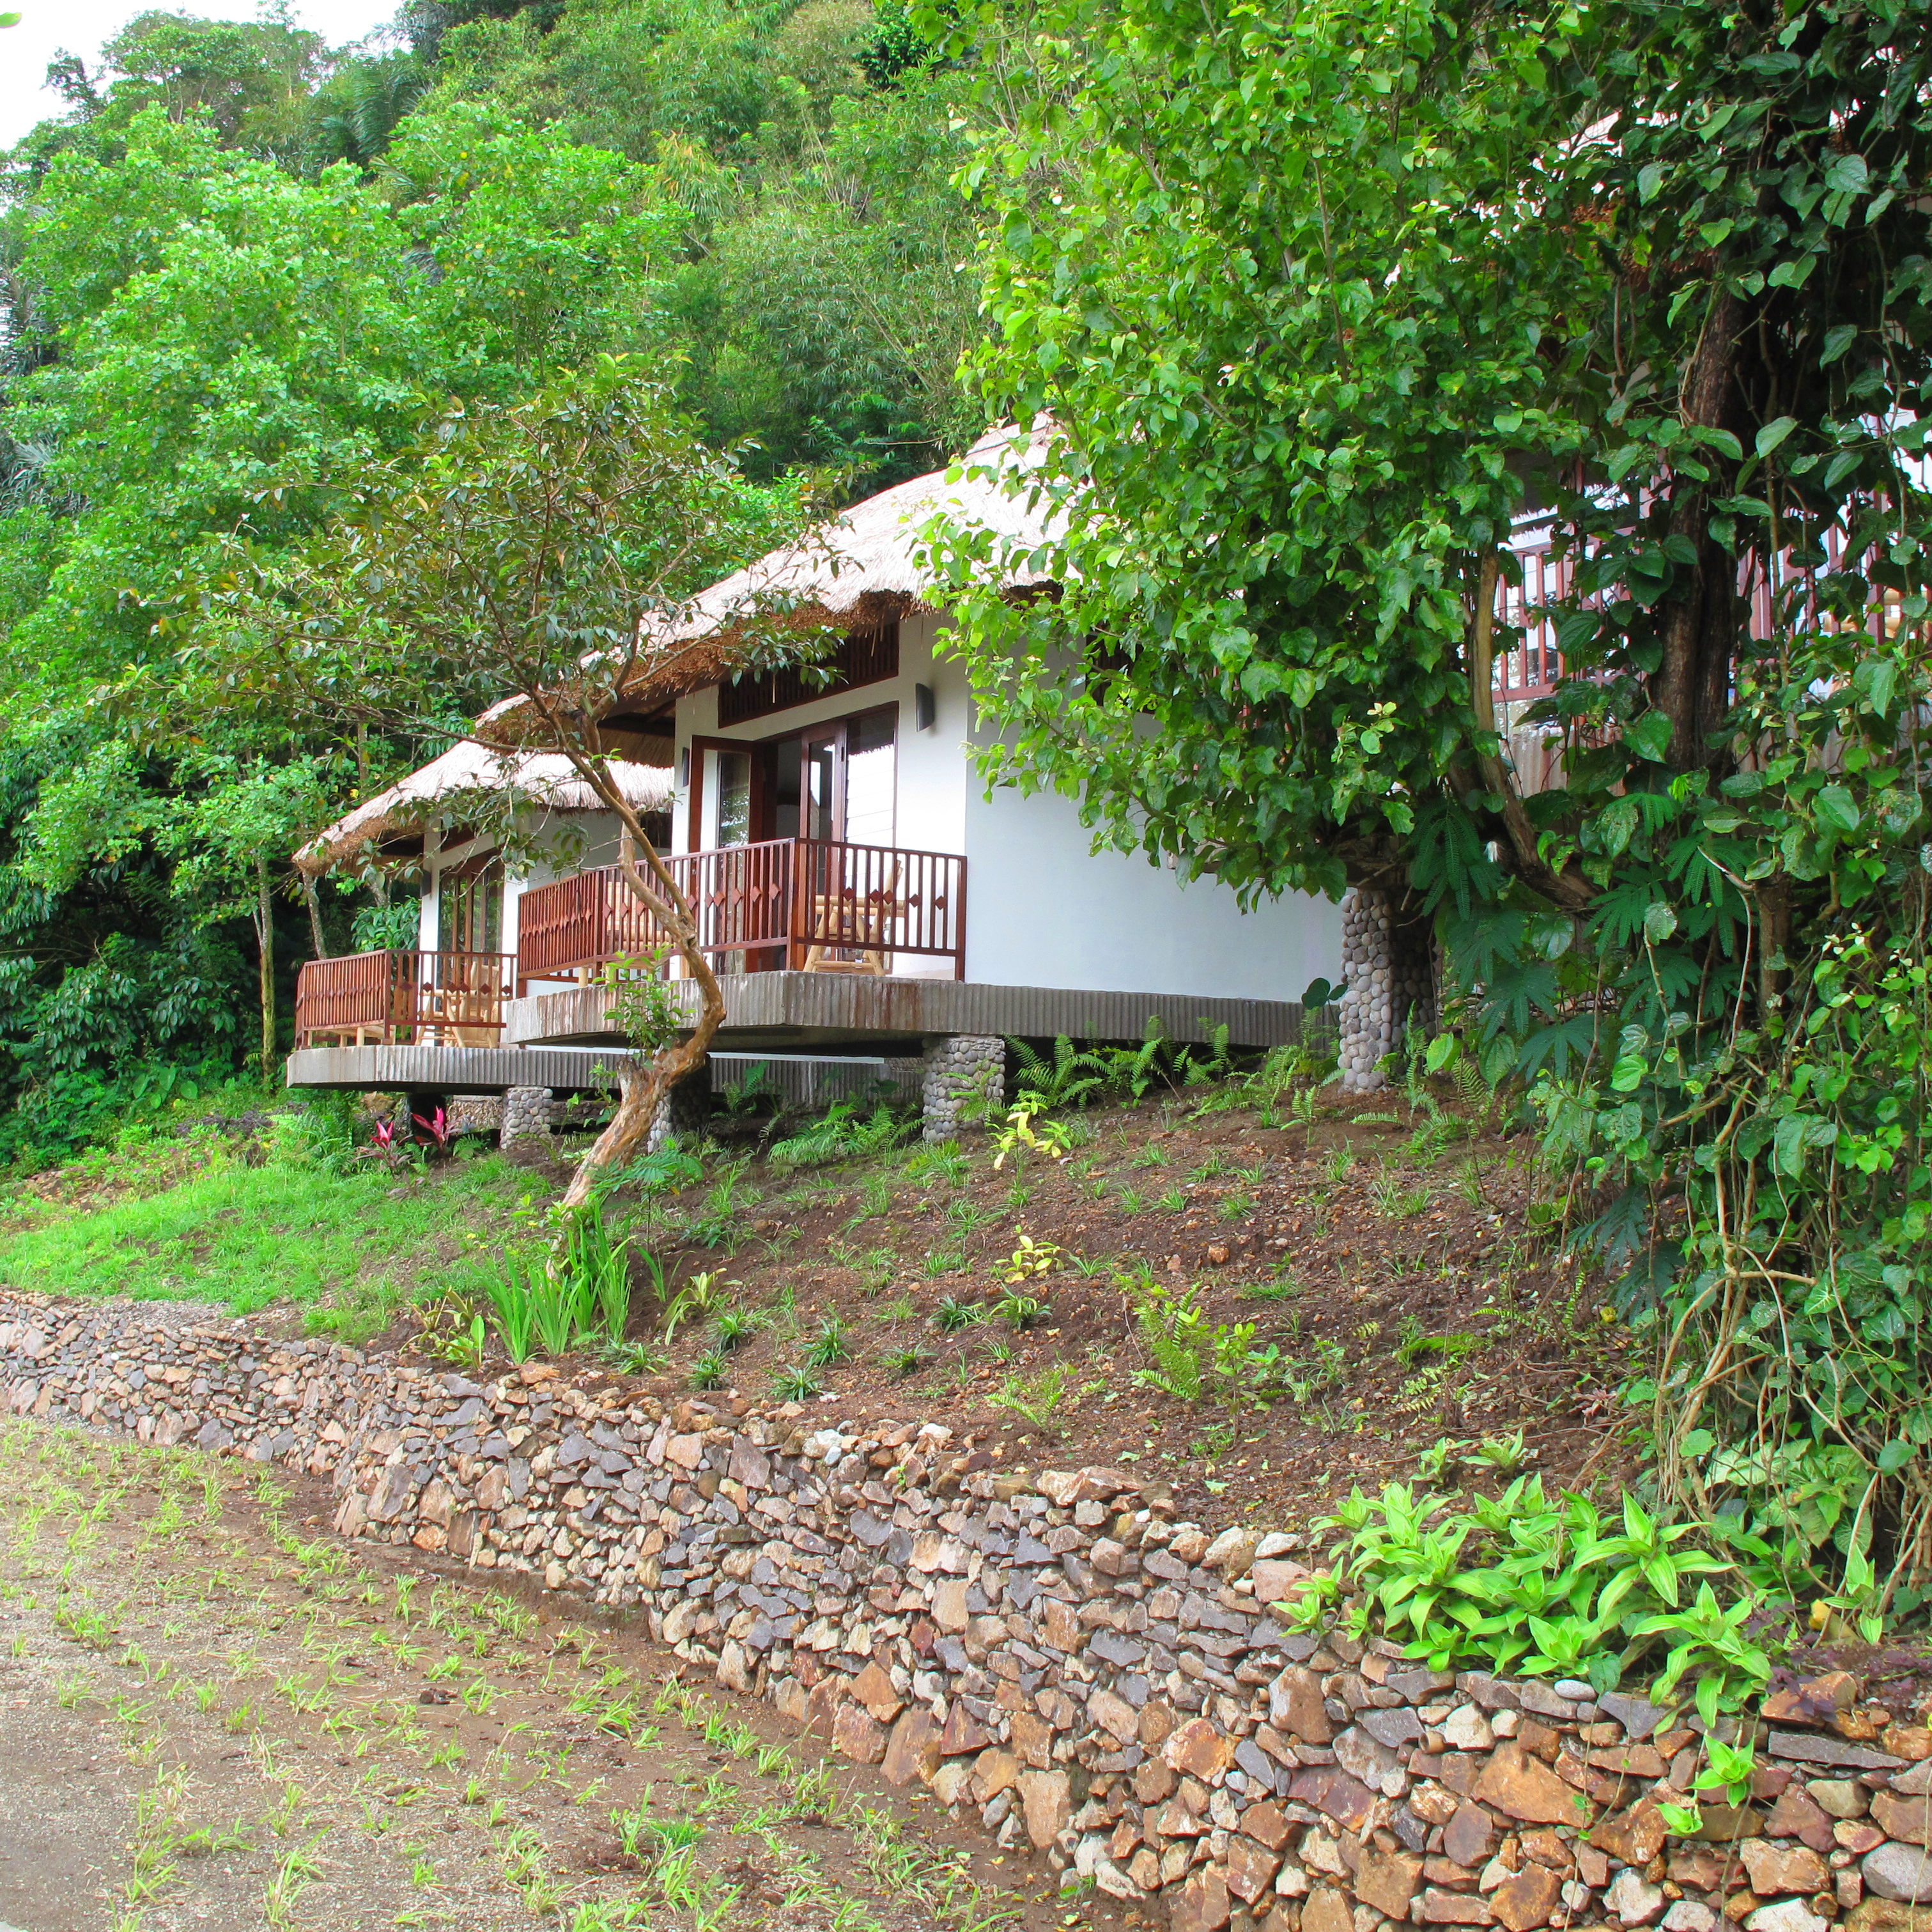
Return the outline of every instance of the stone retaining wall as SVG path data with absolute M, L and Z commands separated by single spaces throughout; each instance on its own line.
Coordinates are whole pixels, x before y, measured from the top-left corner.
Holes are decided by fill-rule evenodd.
M 0 1292 L 0 1407 L 280 1463 L 334 1481 L 344 1534 L 422 1548 L 641 1612 L 653 1634 L 735 1691 L 759 1696 L 898 1784 L 920 1780 L 952 1810 L 1194 1932 L 1375 1932 L 1388 1920 L 1432 1928 L 1662 1924 L 1667 1932 L 1712 1932 L 1723 1918 L 1757 1932 L 1912 1932 L 1932 1886 L 1932 1732 L 1858 1699 L 1848 1676 L 1784 1688 L 1766 1703 L 1753 1796 L 1737 1809 L 1707 1805 L 1699 1840 L 1668 1839 L 1659 1806 L 1687 1791 L 1699 1768 L 1698 1720 L 1633 1696 L 1419 1668 L 1391 1645 L 1292 1634 L 1268 1610 L 1304 1575 L 1295 1538 L 1177 1522 L 1166 1491 L 1120 1471 L 1005 1472 L 934 1424 L 849 1431 L 819 1414 L 585 1392 L 536 1365 L 485 1385 L 320 1342 L 265 1340 L 236 1323 L 170 1322 L 140 1304 L 73 1304 Z

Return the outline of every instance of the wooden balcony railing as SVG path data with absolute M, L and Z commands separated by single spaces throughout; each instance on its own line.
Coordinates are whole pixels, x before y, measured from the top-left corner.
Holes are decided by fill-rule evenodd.
M 309 961 L 300 970 L 296 994 L 296 1044 L 298 1049 L 322 1043 L 495 1046 L 500 1041 L 503 1006 L 514 977 L 515 960 L 503 953 L 398 950 Z
M 802 838 L 735 846 L 670 857 L 666 862 L 696 913 L 703 949 L 710 956 L 742 955 L 747 970 L 782 967 L 803 970 L 885 974 L 894 955 L 949 958 L 956 979 L 964 976 L 966 861 L 962 856 Z M 616 868 L 594 869 L 523 892 L 518 904 L 518 982 L 571 976 L 622 958 L 646 957 L 667 945 L 668 936 L 630 890 Z

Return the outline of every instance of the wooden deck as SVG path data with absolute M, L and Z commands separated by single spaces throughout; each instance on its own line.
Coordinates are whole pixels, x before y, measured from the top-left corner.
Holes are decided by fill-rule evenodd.
M 1304 1010 L 1299 1003 L 1004 986 L 965 982 L 778 972 L 720 976 L 728 1016 L 714 1044 L 719 1052 L 783 1054 L 820 1058 L 917 1055 L 929 1039 L 958 1034 L 1135 1042 L 1155 1019 L 1174 1040 L 1202 1042 L 1223 1024 L 1234 1046 L 1254 1050 L 1295 1042 L 1304 1038 Z M 512 1001 L 506 1008 L 502 1046 L 376 1046 L 311 1048 L 290 1056 L 286 1074 L 289 1086 L 471 1094 L 500 1093 L 512 1086 L 544 1086 L 556 1091 L 586 1090 L 607 1084 L 625 1049 L 608 1018 L 609 988 L 588 986 Z M 673 982 L 676 996 L 694 1012 L 695 986 Z
M 1304 1016 L 1300 1003 L 1008 986 L 949 980 L 776 972 L 720 976 L 728 1016 L 717 1042 L 722 1050 L 917 1052 L 926 1038 L 958 1034 L 1049 1039 L 1061 1033 L 1080 1040 L 1139 1041 L 1154 1019 L 1175 1040 L 1204 1042 L 1222 1024 L 1235 1046 L 1264 1048 L 1300 1040 Z M 613 1041 L 608 988 L 586 986 L 512 1001 L 505 1014 L 506 1045 Z M 694 1012 L 697 989 L 687 982 L 672 982 L 679 998 Z

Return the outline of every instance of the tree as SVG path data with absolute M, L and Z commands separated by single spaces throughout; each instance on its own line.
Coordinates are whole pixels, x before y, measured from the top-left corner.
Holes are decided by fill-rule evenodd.
M 158 830 L 160 848 L 176 860 L 176 890 L 194 907 L 198 924 L 244 916 L 251 927 L 256 948 L 261 1080 L 272 1086 L 279 1062 L 274 920 L 278 882 L 294 849 L 327 823 L 334 789 L 326 761 L 310 756 L 282 763 L 206 753 L 187 760 L 178 777 L 187 796 L 160 820 Z M 322 950 L 319 920 L 312 897 L 308 902 L 318 957 Z
M 670 1087 L 702 1062 L 724 1010 L 691 907 L 612 774 L 598 721 L 624 707 L 626 693 L 674 676 L 714 647 L 687 628 L 685 598 L 746 555 L 768 548 L 796 512 L 796 494 L 747 487 L 728 460 L 706 451 L 652 380 L 619 358 L 604 357 L 517 404 L 440 414 L 412 452 L 370 464 L 340 486 L 340 514 L 296 554 L 257 557 L 238 548 L 232 575 L 212 588 L 184 653 L 184 681 L 212 704 L 264 704 L 445 740 L 464 729 L 452 707 L 497 701 L 482 728 L 506 746 L 562 754 L 620 824 L 622 875 L 674 947 L 700 992 L 700 1013 L 687 1036 L 658 1040 L 647 1064 L 624 1072 L 616 1112 L 574 1176 L 565 1205 L 589 1202 L 598 1174 L 621 1164 L 646 1134 Z M 514 795 L 497 793 L 488 827 L 507 848 L 520 836 Z M 770 662 L 809 642 L 772 638 L 746 662 Z
M 1618 1305 L 1659 1338 L 1653 1417 L 1660 1486 L 1690 1508 L 1749 1504 L 1850 1567 L 1884 1556 L 1876 1592 L 1932 1576 L 1932 1420 L 1916 1396 L 1928 1364 L 1926 871 L 1921 856 L 1931 501 L 1924 486 L 1922 416 L 1932 390 L 1932 129 L 1918 105 L 1932 66 L 1932 22 L 1904 6 L 1724 7 L 1681 0 L 1520 14 L 1421 0 L 1352 0 L 1281 11 L 1132 0 L 1115 16 L 1064 8 L 1045 105 L 984 175 L 1014 184 L 988 278 L 995 340 L 979 366 L 991 402 L 1059 425 L 1039 480 L 1067 514 L 1050 554 L 1063 596 L 1018 608 L 994 593 L 996 545 L 974 532 L 935 532 L 967 598 L 962 644 L 1005 737 L 989 771 L 1076 794 L 1104 839 L 1175 854 L 1250 891 L 1379 885 L 1435 925 L 1486 1071 L 1526 1089 L 1570 1182 L 1577 1238 L 1619 1270 Z M 1571 578 L 1552 607 L 1564 674 L 1537 717 L 1559 745 L 1557 782 L 1526 796 L 1495 725 L 1492 660 L 1515 638 L 1497 593 L 1516 576 L 1515 519 L 1544 513 Z

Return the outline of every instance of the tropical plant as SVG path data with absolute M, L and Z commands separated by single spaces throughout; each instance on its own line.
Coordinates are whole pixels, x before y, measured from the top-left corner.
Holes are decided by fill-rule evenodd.
M 800 1133 L 775 1142 L 767 1156 L 775 1165 L 795 1166 L 821 1165 L 874 1156 L 899 1145 L 916 1130 L 916 1121 L 885 1105 L 876 1106 L 868 1118 L 860 1118 L 858 1102 L 849 1100 L 835 1102 L 822 1118 Z
M 1618 1529 L 1607 1527 L 1596 1504 L 1574 1492 L 1550 1502 L 1538 1476 L 1517 1478 L 1498 1498 L 1477 1497 L 1466 1509 L 1393 1484 L 1372 1501 L 1358 1489 L 1321 1528 L 1343 1531 L 1330 1569 L 1289 1607 L 1298 1624 L 1318 1628 L 1346 1602 L 1351 1630 L 1366 1630 L 1371 1618 L 1408 1640 L 1408 1652 L 1440 1670 L 1478 1660 L 1496 1671 L 1584 1677 L 1604 1692 L 1642 1669 L 1654 1696 L 1666 1700 L 1688 1677 L 1700 1694 L 1733 1706 L 1760 1694 L 1771 1676 L 1772 1658 L 1750 1629 L 1764 1582 L 1776 1576 L 1770 1546 L 1732 1527 L 1724 1531 L 1724 1554 L 1697 1525 L 1665 1525 L 1627 1496 Z M 1720 1603 L 1711 1580 L 1722 1579 L 1732 1600 Z
M 1006 1126 L 994 1131 L 994 1169 L 1001 1168 L 1010 1157 L 1020 1165 L 1028 1152 L 1038 1152 L 1056 1163 L 1067 1158 L 1071 1150 L 1071 1135 L 1064 1123 L 1040 1120 L 1046 1104 L 1038 1095 L 1022 1092 L 1007 1113 Z
M 1099 836 L 1254 890 L 1393 891 L 1395 965 L 1427 971 L 1432 941 L 1484 1084 L 1528 1098 L 1566 1184 L 1561 1208 L 1658 1358 L 1634 1394 L 1649 1408 L 1658 1493 L 1688 1519 L 1743 1501 L 1786 1446 L 1850 1451 L 1869 1492 L 1837 1555 L 1868 1549 L 1897 1602 L 1932 1585 L 1932 1424 L 1924 1408 L 1932 1234 L 1921 1124 L 1932 1113 L 1924 826 L 1932 547 L 1922 400 L 1932 375 L 1932 211 L 1916 190 L 1932 165 L 1932 124 L 1901 104 L 1932 67 L 1932 22 L 1897 5 L 1795 16 L 1682 0 L 1532 14 L 1436 0 L 1341 0 L 1263 18 L 1234 5 L 1065 0 L 1048 15 L 1045 90 L 976 178 L 1006 204 L 980 370 L 990 403 L 1019 422 L 1055 421 L 1025 483 L 1066 513 L 1055 540 L 1025 560 L 1060 596 L 1011 600 L 1010 548 L 984 528 L 934 532 L 963 604 L 955 638 L 989 716 L 986 775 L 1074 794 Z M 1498 711 L 1497 667 L 1536 627 L 1553 686 L 1534 705 Z M 1549 754 L 1540 790 L 1507 754 L 1534 739 Z M 1542 590 L 1524 584 L 1527 553 L 1548 546 Z

